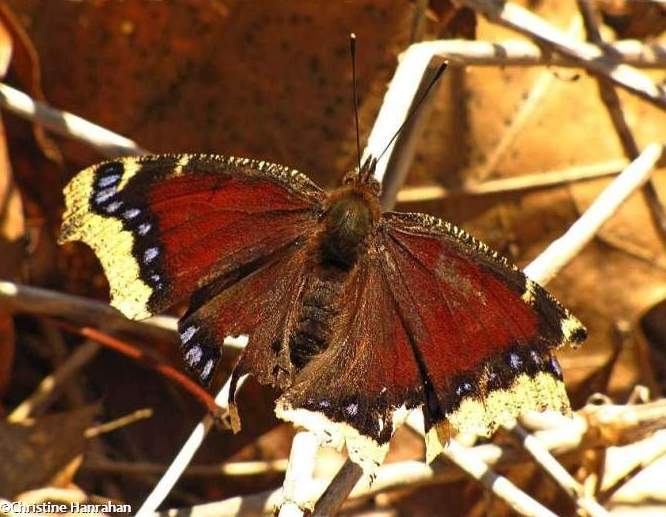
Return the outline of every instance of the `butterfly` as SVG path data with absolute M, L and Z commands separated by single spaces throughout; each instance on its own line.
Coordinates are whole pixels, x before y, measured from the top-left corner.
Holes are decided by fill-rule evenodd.
M 380 184 L 373 177 L 376 161 L 371 158 L 344 176 L 340 186 L 327 193 L 299 171 L 273 163 L 212 155 L 181 154 L 123 158 L 98 164 L 81 171 L 65 188 L 66 207 L 60 241 L 82 240 L 95 250 L 109 281 L 113 306 L 130 319 L 146 318 L 186 299 L 190 307 L 178 323 L 184 361 L 204 385 L 211 381 L 225 336 L 246 334 L 250 337 L 231 375 L 230 405 L 234 430 L 241 428 L 234 402 L 238 380 L 247 373 L 281 390 L 275 409 L 277 416 L 315 432 L 326 446 L 347 447 L 350 458 L 368 472 L 383 461 L 391 436 L 412 409 L 422 408 L 429 459 L 435 456 L 452 431 L 489 435 L 502 423 L 527 410 L 571 411 L 554 350 L 566 343 L 578 344 L 586 338 L 585 327 L 550 295 L 505 258 L 454 225 L 426 214 L 383 212 L 379 205 Z

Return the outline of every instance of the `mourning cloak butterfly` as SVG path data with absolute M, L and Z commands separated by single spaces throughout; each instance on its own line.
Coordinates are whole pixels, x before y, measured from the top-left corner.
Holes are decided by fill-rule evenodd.
M 560 367 L 552 351 L 565 343 L 578 344 L 586 337 L 585 328 L 548 293 L 500 255 L 450 223 L 425 214 L 381 212 L 373 159 L 345 176 L 341 186 L 328 194 L 300 172 L 267 162 L 210 155 L 161 155 L 119 159 L 95 165 L 79 173 L 65 189 L 66 206 L 61 241 L 82 240 L 94 249 L 110 281 L 112 304 L 129 318 L 145 318 L 185 299 L 190 307 L 178 324 L 185 361 L 204 384 L 209 382 L 220 357 L 220 345 L 226 335 L 249 334 L 249 341 L 232 373 L 230 396 L 234 428 L 240 426 L 233 401 L 239 377 L 247 373 L 283 391 L 276 405 L 277 416 L 312 430 L 328 445 L 347 446 L 350 457 L 368 471 L 383 460 L 392 434 L 411 409 L 422 408 L 426 424 L 429 459 L 438 453 L 450 429 L 487 435 L 503 422 L 528 409 L 570 412 Z

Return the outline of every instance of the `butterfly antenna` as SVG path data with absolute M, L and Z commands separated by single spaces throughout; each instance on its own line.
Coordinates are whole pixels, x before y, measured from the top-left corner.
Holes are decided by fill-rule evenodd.
M 350 50 L 352 66 L 353 94 L 353 101 L 356 135 L 356 141 L 358 165 L 359 174 L 361 169 L 361 160 L 360 137 L 359 124 L 357 91 L 356 68 L 356 35 L 352 32 L 350 35 Z
M 397 137 L 419 109 L 433 87 L 438 81 L 448 66 L 447 62 L 441 63 L 427 87 L 414 106 L 409 112 L 405 118 L 405 119 L 376 160 L 379 161 L 384 154 L 385 154 Z

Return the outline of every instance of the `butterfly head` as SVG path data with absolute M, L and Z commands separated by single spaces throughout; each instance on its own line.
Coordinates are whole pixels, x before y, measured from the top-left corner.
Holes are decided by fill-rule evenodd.
M 374 175 L 377 163 L 377 159 L 372 156 L 368 156 L 360 168 L 353 169 L 345 174 L 342 180 L 343 186 L 350 186 L 360 191 L 366 192 L 371 195 L 378 197 L 381 191 L 381 184 L 374 177 Z

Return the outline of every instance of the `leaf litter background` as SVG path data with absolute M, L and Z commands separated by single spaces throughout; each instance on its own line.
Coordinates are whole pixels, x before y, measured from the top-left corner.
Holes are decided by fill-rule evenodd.
M 369 130 L 396 64 L 396 55 L 408 46 L 414 5 L 404 1 L 307 2 L 153 1 L 149 2 L 12 0 L 0 5 L 0 70 L 8 84 L 124 135 L 154 152 L 211 152 L 271 160 L 298 168 L 329 188 L 355 160 L 348 33 L 357 33 L 362 140 Z M 622 149 L 598 94 L 596 80 L 573 69 L 472 67 L 447 71 L 406 186 L 439 184 L 451 189 L 465 184 L 623 158 Z M 101 350 L 30 422 L 0 424 L 0 495 L 10 499 L 25 490 L 55 485 L 138 505 L 159 477 L 155 474 L 108 473 L 94 468 L 95 458 L 168 464 L 202 414 L 202 405 L 162 376 L 112 351 Z M 587 324 L 591 337 L 581 350 L 560 354 L 569 389 L 576 408 L 597 390 L 622 403 L 637 383 L 649 385 L 653 398 L 662 395 L 666 373 L 666 309 L 657 307 L 645 323 L 649 340 L 641 330 L 641 317 L 666 298 L 666 256 L 641 193 L 634 196 L 548 288 Z M 91 251 L 82 246 L 57 247 L 55 243 L 63 207 L 61 188 L 75 172 L 103 158 L 86 145 L 49 134 L 3 111 L 0 129 L 0 277 L 106 301 L 107 284 Z M 398 205 L 400 210 L 424 211 L 453 220 L 524 266 L 575 220 L 609 180 L 594 180 L 568 186 L 483 196 L 453 196 L 431 201 Z M 0 311 L 0 383 L 2 411 L 7 415 L 37 387 L 35 386 L 83 342 L 46 319 Z M 244 427 L 240 436 L 214 430 L 195 460 L 206 465 L 241 460 L 287 458 L 293 430 L 272 417 L 271 392 L 250 382 L 240 396 Z M 351 511 L 368 513 L 378 505 L 382 515 L 509 515 L 503 503 L 488 499 L 474 482 L 458 482 L 385 494 Z M 280 472 L 251 477 L 212 476 L 182 479 L 166 507 L 182 506 L 280 486 Z M 492 41 L 519 37 L 467 12 L 446 23 L 447 2 L 432 2 L 423 37 L 466 37 Z M 664 137 L 666 113 L 620 91 L 626 115 L 640 146 Z M 572 512 L 571 504 L 540 471 L 525 466 L 509 471 L 510 478 L 563 515 Z M 633 36 L 650 42 L 661 38 L 658 18 L 625 6 L 623 24 L 604 28 L 609 37 Z M 560 0 L 532 1 L 527 6 L 563 29 L 577 16 L 575 3 Z M 85 438 L 84 429 L 150 407 L 152 417 L 95 438 Z M 401 430 L 393 440 L 389 461 L 422 457 L 423 445 L 411 433 Z M 169 362 L 182 367 L 177 349 L 170 343 L 137 343 L 159 352 Z M 341 461 L 336 452 L 325 451 L 318 467 L 330 477 Z M 661 197 L 666 199 L 666 173 L 661 169 L 653 177 Z M 542 89 L 539 101 L 525 108 L 536 84 Z M 665 80 L 663 71 L 647 72 L 657 83 Z M 234 352 L 226 353 L 226 366 L 233 364 Z

